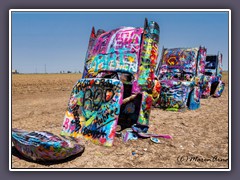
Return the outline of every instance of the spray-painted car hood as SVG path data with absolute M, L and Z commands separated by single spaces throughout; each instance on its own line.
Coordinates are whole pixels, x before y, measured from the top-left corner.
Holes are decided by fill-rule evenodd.
M 62 130 L 61 134 L 64 135 L 76 137 L 83 137 L 91 140 L 97 144 L 102 144 L 106 146 L 112 146 L 113 140 L 115 136 L 116 127 L 120 111 L 120 107 L 122 103 L 123 89 L 123 85 L 121 81 L 115 79 L 95 78 L 85 78 L 78 81 L 73 88 L 70 99 L 68 104 L 68 108 L 65 114 Z

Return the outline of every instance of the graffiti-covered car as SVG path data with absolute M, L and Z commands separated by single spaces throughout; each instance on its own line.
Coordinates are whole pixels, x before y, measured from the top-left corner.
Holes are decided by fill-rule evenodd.
M 173 49 L 163 48 L 162 57 L 156 70 L 157 77 L 160 83 L 160 92 L 159 96 L 154 103 L 154 106 L 173 111 L 180 111 L 186 109 L 187 107 L 192 110 L 198 109 L 200 106 L 201 84 L 203 77 L 205 63 L 206 53 L 206 48 L 201 46 L 197 48 L 171 48 Z
M 218 52 L 218 54 L 216 55 L 207 55 L 206 60 L 204 77 L 202 91 L 202 98 L 208 98 L 209 96 L 216 97 L 220 97 L 224 89 L 225 85 L 223 81 L 222 80 L 222 53 Z
M 158 55 L 159 27 L 157 23 L 152 21 L 148 22 L 146 18 L 144 28 L 138 27 L 121 27 L 110 31 L 98 30 L 96 34 L 93 27 L 90 37 L 89 44 L 86 56 L 84 69 L 82 78 L 75 84 L 72 91 L 63 123 L 61 134 L 76 137 L 83 137 L 92 140 L 94 143 L 106 146 L 112 146 L 116 131 L 117 124 L 123 127 L 130 126 L 136 124 L 147 128 L 149 123 L 149 116 L 152 103 L 152 93 L 154 85 L 154 72 Z

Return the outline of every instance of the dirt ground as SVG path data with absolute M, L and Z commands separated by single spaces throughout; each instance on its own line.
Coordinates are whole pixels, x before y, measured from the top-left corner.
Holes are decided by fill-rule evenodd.
M 225 90 L 220 98 L 201 99 L 201 107 L 197 110 L 193 111 L 187 110 L 183 112 L 171 112 L 153 108 L 151 112 L 149 132 L 172 135 L 173 139 L 160 139 L 160 144 L 153 143 L 150 139 L 142 139 L 127 141 L 125 144 L 120 137 L 115 137 L 114 143 L 113 147 L 104 147 L 87 142 L 85 142 L 85 150 L 81 156 L 74 157 L 61 162 L 53 163 L 38 163 L 32 162 L 24 158 L 12 147 L 12 157 L 11 161 L 13 169 L 18 168 L 228 168 L 228 140 L 229 136 L 228 131 L 229 126 L 228 121 L 228 74 L 224 73 L 223 79 L 226 84 Z M 28 130 L 49 131 L 59 136 L 64 116 L 71 90 L 76 81 L 81 78 L 81 74 L 14 74 L 12 77 L 12 127 Z

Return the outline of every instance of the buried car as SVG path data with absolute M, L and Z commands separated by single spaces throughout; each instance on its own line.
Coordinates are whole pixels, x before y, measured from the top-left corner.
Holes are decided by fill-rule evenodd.
M 216 97 L 220 97 L 224 89 L 225 85 L 225 84 L 222 80 L 222 53 L 218 52 L 218 54 L 216 55 L 207 55 L 206 60 L 205 70 L 203 82 L 202 92 L 201 97 L 204 98 L 208 98 L 209 96 Z
M 205 63 L 206 53 L 206 48 L 199 46 L 201 47 L 195 48 L 174 48 L 170 49 L 166 48 L 163 48 L 161 60 L 156 71 L 157 76 L 160 83 L 160 93 L 158 98 L 154 102 L 154 106 L 173 111 L 180 111 L 187 108 L 187 107 L 192 110 L 198 109 L 200 106 L 201 88 L 201 84 L 203 77 Z
M 152 104 L 152 96 L 155 76 L 154 72 L 158 55 L 159 27 L 157 23 L 153 21 L 149 22 L 145 19 L 144 28 L 126 27 L 118 28 L 110 31 L 98 30 L 96 34 L 93 27 L 90 37 L 89 44 L 86 56 L 84 70 L 82 78 L 75 84 L 71 93 L 63 123 L 61 134 L 76 137 L 83 137 L 92 141 L 97 144 L 108 146 L 112 146 L 118 124 L 122 128 L 130 127 L 136 124 L 146 129 L 148 128 L 150 111 Z

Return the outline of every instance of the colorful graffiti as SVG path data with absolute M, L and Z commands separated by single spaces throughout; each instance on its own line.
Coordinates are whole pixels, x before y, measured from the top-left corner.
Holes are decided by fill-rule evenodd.
M 153 99 L 152 97 L 153 96 L 147 93 L 148 92 L 143 91 L 142 95 L 142 99 L 141 104 L 140 112 L 138 120 L 138 124 L 144 125 L 147 126 L 149 125 L 149 121 L 151 108 Z
M 160 33 L 159 27 L 157 23 L 153 22 L 148 23 L 146 20 L 145 23 L 143 37 L 141 48 L 141 61 L 140 65 L 139 70 L 138 84 L 140 85 L 142 90 L 152 93 L 152 90 L 154 87 L 155 70 L 157 62 L 158 54 L 159 32 Z
M 225 85 L 222 81 L 222 55 L 223 54 L 219 53 L 216 55 L 207 55 L 206 60 L 205 70 L 204 74 L 201 96 L 203 98 L 208 98 L 209 96 L 216 97 L 220 97 L 224 89 Z
M 192 86 L 188 86 L 182 82 L 180 81 L 170 80 L 172 81 L 166 80 L 162 80 L 161 83 L 161 87 L 160 96 L 157 101 L 155 105 L 156 107 L 160 107 L 164 109 L 171 110 L 176 110 L 184 108 L 187 106 L 187 98 L 190 92 Z
M 85 63 L 84 73 L 83 74 L 83 78 L 95 77 L 99 71 L 113 70 L 114 71 L 123 71 L 132 73 L 134 75 L 137 73 L 139 64 L 139 52 L 140 48 L 141 36 L 143 31 L 142 28 L 122 27 L 124 28 L 120 28 L 107 32 L 105 32 L 99 35 L 95 35 L 93 30 L 91 34 L 90 42 Z
M 221 80 L 218 82 L 218 84 L 213 94 L 211 95 L 214 97 L 220 97 L 221 96 L 225 86 L 225 82 L 224 84 Z
M 149 117 L 153 99 L 158 97 L 160 89 L 160 84 L 155 86 L 156 77 L 154 71 L 158 55 L 159 27 L 157 23 L 153 22 L 149 22 L 145 19 L 144 28 L 124 27 L 119 28 L 106 32 L 102 29 L 95 34 L 95 30 L 93 27 L 90 37 L 88 49 L 86 56 L 83 76 L 74 87 L 69 102 L 69 107 L 64 119 L 63 128 L 62 133 L 75 137 L 82 136 L 93 141 L 93 142 L 107 146 L 112 146 L 117 124 L 124 128 L 130 127 L 134 124 L 139 124 L 148 127 L 149 123 Z M 103 84 L 96 84 L 94 81 L 111 82 L 111 88 Z M 111 90 L 109 97 L 97 89 L 102 91 Z M 88 85 L 83 88 L 82 84 L 87 82 Z M 89 84 L 91 81 L 94 84 Z
M 61 134 L 76 137 L 83 137 L 92 141 L 97 144 L 102 144 L 106 146 L 112 146 L 114 136 L 115 138 L 116 126 L 118 121 L 118 117 L 120 113 L 120 105 L 122 104 L 123 86 L 121 81 L 112 79 L 94 78 L 87 79 L 83 79 L 79 80 L 73 88 L 70 99 L 68 105 L 68 109 L 65 115 Z
M 167 110 L 178 111 L 186 108 L 187 107 L 192 110 L 196 109 L 200 107 L 200 97 L 201 93 L 200 88 L 203 77 L 204 68 L 205 66 L 206 50 L 203 46 L 198 48 L 176 48 L 170 49 L 164 48 L 162 52 L 162 58 L 156 70 L 157 75 L 160 83 L 160 94 L 158 98 L 154 102 L 154 106 L 162 108 Z
M 180 111 L 188 107 L 189 109 L 194 110 L 200 108 L 200 97 L 218 97 L 222 94 L 225 84 L 221 81 L 222 75 L 222 54 L 211 56 L 206 55 L 207 50 L 203 47 L 195 48 L 175 48 L 171 49 L 163 48 L 162 57 L 157 68 L 158 48 L 160 30 L 158 24 L 154 21 L 149 22 L 145 19 L 144 28 L 124 27 L 118 28 L 107 32 L 100 29 L 95 34 L 95 29 L 93 28 L 90 36 L 88 48 L 86 55 L 84 69 L 82 79 L 78 80 L 72 90 L 62 125 L 61 137 L 45 131 L 41 131 L 28 132 L 23 130 L 13 129 L 12 134 L 13 142 L 18 151 L 25 156 L 34 160 L 60 160 L 84 151 L 84 146 L 78 143 L 80 142 L 74 138 L 82 137 L 95 143 L 106 146 L 112 146 L 116 133 L 117 125 L 120 125 L 122 129 L 131 127 L 124 136 L 124 142 L 130 139 L 136 139 L 139 137 L 150 137 L 153 142 L 158 143 L 158 137 L 171 138 L 169 135 L 161 135 L 147 132 L 149 124 L 151 106 L 159 107 L 167 110 L 176 111 Z
M 61 160 L 76 154 L 81 153 L 84 151 L 85 147 L 81 144 L 79 139 L 61 136 L 61 137 L 55 135 L 49 132 L 45 131 L 38 131 L 28 132 L 24 130 L 14 129 L 12 129 L 12 141 L 17 150 L 24 156 L 30 159 L 38 161 L 36 160 Z

